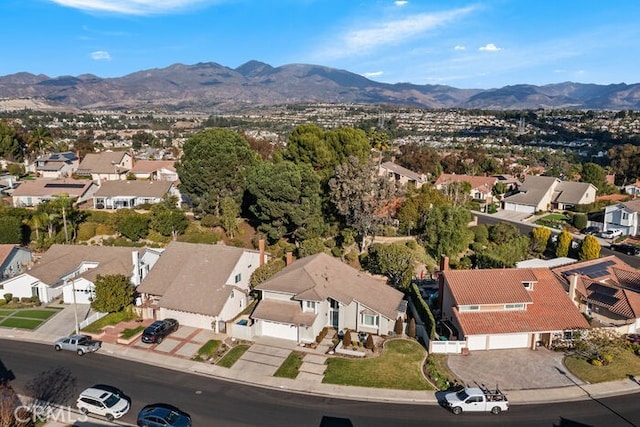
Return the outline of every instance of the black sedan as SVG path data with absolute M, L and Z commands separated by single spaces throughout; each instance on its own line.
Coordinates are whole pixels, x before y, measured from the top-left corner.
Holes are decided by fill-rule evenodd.
M 610 246 L 610 250 L 611 249 L 615 251 L 623 253 L 627 255 L 639 255 L 640 253 L 640 248 L 636 246 L 628 244 L 615 244 Z
M 191 427 L 192 423 L 190 415 L 183 411 L 172 405 L 161 403 L 146 405 L 139 413 L 137 419 L 137 425 L 140 427 Z

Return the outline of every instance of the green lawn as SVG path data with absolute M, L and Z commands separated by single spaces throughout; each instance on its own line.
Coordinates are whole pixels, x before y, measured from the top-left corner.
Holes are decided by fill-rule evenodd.
M 414 341 L 402 339 L 394 339 L 386 342 L 383 352 L 379 357 L 364 359 L 329 358 L 327 362 L 328 366 L 323 381 L 325 383 L 381 388 L 412 390 L 433 390 L 432 386 L 425 380 L 421 372 L 421 363 L 427 353 L 421 345 Z
M 0 309 L 0 316 L 6 316 L 10 315 L 16 311 L 17 310 L 14 310 Z
M 136 317 L 132 310 L 126 309 L 120 312 L 110 313 L 94 322 L 82 329 L 83 332 L 94 333 L 101 333 L 104 326 L 111 325 L 115 325 L 121 322 L 126 321 L 134 320 Z
M 121 338 L 126 339 L 132 338 L 132 337 L 145 329 L 145 326 L 139 326 L 135 328 L 127 328 L 122 331 L 120 335 Z
M 249 349 L 249 345 L 240 344 L 234 347 L 228 352 L 218 361 L 217 365 L 224 367 L 229 368 Z
M 6 318 L 0 323 L 0 326 L 5 327 L 12 327 L 24 329 L 34 329 L 38 327 L 42 323 L 42 320 L 31 319 L 12 317 Z
M 569 219 L 566 215 L 562 214 L 549 214 L 535 221 L 536 224 L 545 226 L 557 229 L 561 229 L 568 224 Z
M 629 375 L 640 376 L 640 357 L 636 356 L 632 351 L 626 350 L 621 350 L 609 365 L 597 367 L 590 364 L 586 359 L 576 356 L 570 356 L 565 358 L 564 363 L 568 370 L 574 375 L 584 381 L 591 383 L 596 383 L 624 379 Z
M 17 317 L 46 320 L 58 312 L 56 311 L 48 310 L 28 309 L 18 310 L 14 313 L 14 317 Z
M 290 378 L 295 379 L 299 373 L 299 369 L 303 362 L 304 354 L 303 352 L 293 351 L 289 355 L 278 369 L 274 374 L 275 377 L 279 377 Z

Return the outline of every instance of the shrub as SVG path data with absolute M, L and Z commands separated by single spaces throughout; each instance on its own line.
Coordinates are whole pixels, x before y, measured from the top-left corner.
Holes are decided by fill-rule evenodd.
M 17 304 L 21 301 L 20 300 L 18 297 L 13 297 L 11 301 L 12 303 Z
M 373 337 L 370 333 L 367 337 L 365 345 L 365 348 L 373 351 L 374 349 L 374 342 Z
M 7 303 L 7 301 L 3 299 L 1 300 L 0 301 L 0 306 L 6 305 Z
M 38 296 L 34 295 L 35 296 L 30 297 L 30 302 L 36 305 L 40 305 L 40 300 Z
M 214 215 L 210 214 L 207 214 L 202 218 L 200 222 L 201 226 L 209 228 L 213 228 L 219 226 L 220 222 L 219 218 Z
M 593 359 L 592 361 L 591 359 L 591 363 L 594 367 L 595 366 L 599 367 L 603 365 L 602 361 L 601 361 L 597 359 Z
M 356 250 L 352 250 L 345 255 L 345 259 L 350 262 L 355 262 L 358 258 L 358 253 Z
M 351 332 L 347 329 L 343 338 L 343 347 L 345 347 L 345 348 L 351 345 L 352 343 L 351 336 Z
M 603 357 L 603 363 L 604 365 L 608 365 L 612 362 L 614 357 L 613 356 L 612 354 L 604 354 Z
M 424 323 L 424 326 L 430 339 L 434 339 L 436 334 L 435 331 L 435 319 L 428 305 L 424 300 L 421 295 L 417 284 L 413 283 L 408 289 L 410 296 L 412 299 L 420 317 Z
M 588 222 L 587 215 L 580 213 L 579 214 L 575 214 L 573 217 L 573 224 L 578 230 L 582 230 L 586 227 Z
M 21 297 L 20 300 L 21 303 L 26 304 L 31 303 L 31 297 Z
M 86 222 L 80 224 L 78 228 L 77 239 L 79 241 L 85 241 L 89 240 L 96 235 L 96 230 L 99 224 L 90 222 Z
M 416 322 L 414 318 L 411 318 L 409 324 L 407 334 L 409 337 L 414 338 L 416 337 Z
M 88 215 L 86 223 L 87 222 L 91 222 L 99 224 L 110 224 L 112 219 L 112 215 L 110 212 L 102 211 L 90 211 Z
M 319 344 L 326 336 L 328 332 L 328 328 L 326 327 L 324 327 L 320 332 L 316 338 L 316 343 L 318 343 Z
M 336 246 L 335 246 L 331 249 L 331 253 L 334 257 L 338 258 L 342 257 L 343 253 L 343 251 L 340 247 Z
M 398 317 L 395 322 L 394 329 L 395 334 L 398 335 L 402 335 L 403 331 L 403 321 L 401 317 Z
M 4 296 L 4 298 L 6 302 L 7 303 L 11 302 L 13 298 L 13 294 L 11 293 L 5 293 Z
M 106 224 L 98 224 L 96 227 L 95 231 L 95 235 L 111 235 L 115 234 L 115 231 L 110 225 Z

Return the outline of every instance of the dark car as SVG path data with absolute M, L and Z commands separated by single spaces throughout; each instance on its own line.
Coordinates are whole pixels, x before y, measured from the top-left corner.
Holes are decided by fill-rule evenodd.
M 639 255 L 640 253 L 640 248 L 636 246 L 628 244 L 615 244 L 610 246 L 611 249 L 615 251 L 623 253 L 627 255 Z
M 163 320 L 159 320 L 154 322 L 150 325 L 144 330 L 141 338 L 142 342 L 147 343 L 154 343 L 158 344 L 167 336 L 178 329 L 179 325 L 178 321 L 175 319 L 165 319 Z
M 161 403 L 146 405 L 139 413 L 137 419 L 137 426 L 142 427 L 191 427 L 192 424 L 190 415 L 176 407 L 172 405 Z
M 632 343 L 636 343 L 640 344 L 640 334 L 632 333 L 630 334 L 628 334 L 625 336 L 626 340 Z
M 600 229 L 599 227 L 591 226 L 583 229 L 581 232 L 586 235 L 597 235 L 600 233 Z

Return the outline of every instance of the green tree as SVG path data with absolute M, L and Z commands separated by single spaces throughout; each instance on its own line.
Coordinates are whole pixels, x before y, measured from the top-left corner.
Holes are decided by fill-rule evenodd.
M 4 122 L 0 121 L 0 157 L 12 161 L 22 161 L 24 153 L 25 143 L 23 139 L 15 129 Z
M 417 228 L 422 218 L 428 210 L 433 207 L 442 206 L 450 204 L 443 194 L 430 185 L 423 185 L 419 190 L 409 193 L 400 207 L 398 214 L 398 219 L 401 231 L 408 234 L 412 234 L 417 232 Z
M 126 307 L 133 303 L 134 299 L 134 289 L 128 277 L 122 274 L 117 274 L 113 275 L 98 275 L 95 282 L 95 297 L 90 306 L 96 311 L 108 313 L 121 311 Z
M 540 254 L 544 252 L 547 246 L 552 233 L 550 229 L 546 227 L 536 227 L 531 231 L 532 241 L 532 251 L 536 253 Z
M 465 250 L 473 240 L 473 232 L 467 227 L 472 218 L 469 210 L 460 207 L 442 206 L 440 207 L 435 207 L 427 211 L 423 217 L 420 227 L 421 231 L 420 236 L 429 254 L 433 257 L 438 259 L 442 255 L 446 255 L 450 257 L 456 256 Z
M 415 318 L 412 317 L 409 322 L 407 333 L 407 335 L 411 338 L 415 338 L 416 336 L 416 323 Z
M 405 245 L 400 243 L 384 244 L 377 243 L 370 246 L 367 266 L 373 273 L 385 275 L 392 286 L 402 289 L 406 289 L 410 283 L 413 274 L 415 261 L 413 251 Z
M 336 167 L 335 174 L 329 181 L 329 199 L 347 226 L 356 230 L 361 239 L 361 251 L 365 250 L 367 237 L 376 233 L 380 225 L 389 220 L 389 216 L 384 214 L 384 207 L 389 206 L 395 198 L 395 189 L 388 179 L 378 176 L 370 164 L 360 162 L 357 157 L 351 156 L 347 162 Z
M 583 229 L 587 226 L 588 220 L 587 215 L 580 213 L 576 213 L 573 217 L 573 224 L 578 230 L 582 230 Z
M 44 154 L 48 150 L 52 147 L 53 139 L 49 130 L 44 127 L 40 126 L 30 131 L 27 137 L 27 150 L 31 157 L 35 158 Z
M 581 177 L 581 182 L 590 183 L 594 185 L 597 188 L 598 194 L 602 194 L 607 186 L 606 181 L 606 173 L 605 169 L 601 166 L 597 164 L 593 163 L 585 163 L 582 168 Z
M 254 288 L 261 283 L 265 281 L 284 268 L 286 264 L 284 260 L 280 258 L 274 258 L 267 263 L 255 269 L 251 276 L 250 281 L 250 286 Z
M 183 149 L 183 156 L 176 166 L 181 183 L 180 187 L 182 192 L 192 200 L 195 211 L 202 213 L 211 213 L 220 217 L 221 202 L 225 197 L 231 197 L 239 203 L 246 187 L 248 174 L 255 166 L 258 161 L 258 155 L 252 149 L 244 137 L 239 133 L 226 129 L 217 128 L 204 130 L 194 135 L 185 142 Z
M 149 215 L 141 214 L 129 209 L 118 209 L 114 215 L 115 225 L 117 231 L 123 236 L 133 241 L 137 241 L 147 236 L 149 229 Z
M 93 139 L 93 133 L 92 131 L 86 132 L 78 136 L 76 140 L 73 145 L 74 150 L 78 153 L 78 157 L 82 160 L 87 154 L 95 152 L 95 147 Z
M 305 240 L 301 242 L 298 248 L 298 254 L 300 258 L 310 256 L 319 253 L 324 252 L 325 246 L 322 238 L 316 237 Z
M 267 234 L 271 241 L 275 241 L 284 236 L 289 236 L 299 241 L 318 236 L 324 231 L 324 223 L 322 213 L 321 187 L 318 177 L 308 164 L 297 164 L 287 161 L 282 161 L 274 163 L 266 162 L 260 164 L 249 174 L 247 191 L 251 199 L 249 209 L 261 223 L 259 229 Z
M 22 244 L 22 222 L 18 218 L 11 216 L 2 215 L 0 218 L 0 244 Z
M 455 207 L 459 206 L 463 206 L 467 204 L 471 199 L 471 184 L 466 181 L 455 181 L 447 184 L 442 191 L 445 196 Z
M 500 222 L 500 223 L 493 225 L 489 227 L 489 241 L 497 244 L 501 244 L 506 243 L 520 236 L 520 234 L 518 230 L 514 224 L 506 222 Z
M 229 238 L 233 238 L 238 231 L 238 218 L 240 214 L 240 208 L 233 198 L 228 196 L 222 199 L 221 205 L 221 209 L 220 224 L 226 233 Z
M 176 240 L 179 235 L 184 233 L 188 227 L 189 223 L 188 219 L 183 211 L 176 207 L 177 199 L 174 195 L 165 199 L 163 202 L 153 205 L 150 210 L 150 221 L 149 223 L 152 229 L 164 236 L 171 236 L 173 240 Z
M 571 233 L 567 229 L 563 229 L 558 237 L 557 242 L 556 253 L 556 257 L 565 257 L 568 255 L 571 244 L 573 237 Z
M 595 237 L 591 235 L 586 235 L 580 246 L 579 255 L 579 260 L 582 261 L 597 259 L 601 256 L 600 255 L 601 247 L 599 241 Z

